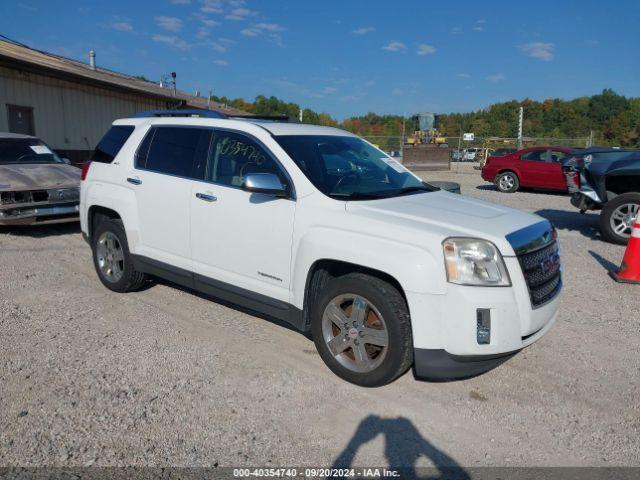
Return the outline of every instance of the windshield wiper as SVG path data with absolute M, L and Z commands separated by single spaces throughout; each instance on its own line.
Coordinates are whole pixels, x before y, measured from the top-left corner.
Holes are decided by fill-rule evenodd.
M 418 192 L 428 192 L 433 191 L 424 186 L 413 186 L 411 187 L 406 187 L 399 190 L 397 195 L 399 196 Z
M 364 193 L 354 192 L 352 193 L 329 193 L 329 196 L 333 198 L 348 200 L 363 200 L 380 199 L 385 198 L 387 196 L 373 193 Z

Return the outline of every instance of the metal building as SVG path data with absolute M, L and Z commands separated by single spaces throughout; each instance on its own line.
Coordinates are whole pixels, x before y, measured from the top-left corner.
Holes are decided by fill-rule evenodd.
M 0 40 L 0 132 L 10 132 L 36 135 L 46 142 L 62 156 L 69 158 L 74 163 L 81 163 L 85 161 L 114 119 L 131 116 L 137 112 L 146 110 L 184 108 L 210 109 L 233 115 L 247 115 L 247 113 L 210 101 L 206 98 L 195 96 L 145 80 L 97 67 L 94 52 L 87 63 L 32 49 L 20 44 Z

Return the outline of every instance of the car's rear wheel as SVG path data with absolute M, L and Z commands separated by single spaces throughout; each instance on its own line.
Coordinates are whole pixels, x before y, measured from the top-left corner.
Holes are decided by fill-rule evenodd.
M 627 193 L 617 196 L 605 204 L 600 215 L 600 227 L 603 237 L 610 242 L 622 245 L 626 245 L 629 240 L 636 219 L 640 211 L 640 193 Z
M 519 186 L 519 178 L 514 172 L 508 171 L 500 174 L 496 177 L 495 182 L 496 186 L 501 192 L 508 193 L 512 193 L 518 190 Z
M 402 295 L 393 285 L 376 277 L 359 273 L 354 273 L 330 280 L 320 294 L 312 312 L 312 331 L 316 347 L 322 359 L 335 374 L 352 383 L 367 387 L 376 387 L 389 383 L 405 372 L 410 366 L 413 360 L 413 345 L 410 320 L 407 305 Z
M 138 290 L 146 281 L 146 276 L 134 268 L 129 250 L 125 231 L 121 220 L 117 219 L 105 218 L 99 222 L 92 235 L 92 250 L 95 269 L 101 282 L 110 290 L 121 293 Z

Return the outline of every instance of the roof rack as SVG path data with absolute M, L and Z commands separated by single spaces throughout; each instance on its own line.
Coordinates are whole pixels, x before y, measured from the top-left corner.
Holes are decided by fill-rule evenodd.
M 286 115 L 282 114 L 283 115 L 249 115 L 245 116 L 241 115 L 237 115 L 229 116 L 228 118 L 247 120 L 251 121 L 254 120 L 260 120 L 278 122 L 283 122 L 287 123 L 290 122 L 290 117 Z
M 153 110 L 140 112 L 135 115 L 136 118 L 163 117 L 190 117 L 213 118 L 221 119 L 228 118 L 228 116 L 219 112 L 211 110 L 184 109 L 182 110 Z

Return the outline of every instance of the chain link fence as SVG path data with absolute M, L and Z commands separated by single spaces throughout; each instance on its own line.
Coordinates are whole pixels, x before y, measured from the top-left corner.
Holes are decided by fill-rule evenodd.
M 446 137 L 446 146 L 452 150 L 452 154 L 459 149 L 462 150 L 469 148 L 479 148 L 493 150 L 500 148 L 518 149 L 518 138 L 488 137 L 477 137 L 472 141 L 465 141 L 460 137 Z M 589 145 L 590 141 L 589 137 L 569 138 L 529 137 L 523 137 L 523 148 L 538 146 L 554 146 L 572 148 L 584 148 Z M 411 136 L 384 136 L 362 135 L 362 137 L 382 150 L 386 152 L 397 152 L 401 155 L 402 150 Z

